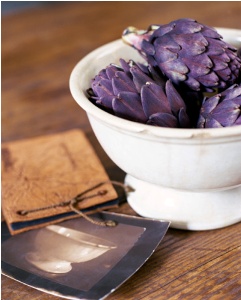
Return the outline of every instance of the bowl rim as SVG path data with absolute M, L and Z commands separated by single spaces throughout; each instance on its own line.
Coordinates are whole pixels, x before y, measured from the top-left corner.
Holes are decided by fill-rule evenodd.
M 238 136 L 241 137 L 241 125 L 219 128 L 173 128 L 159 127 L 136 122 L 120 118 L 102 110 L 93 104 L 87 97 L 86 92 L 81 89 L 80 85 L 81 75 L 83 78 L 83 70 L 89 66 L 94 58 L 111 48 L 116 49 L 125 45 L 121 39 L 117 39 L 101 46 L 92 51 L 81 59 L 75 66 L 70 74 L 69 85 L 71 93 L 76 102 L 85 110 L 87 114 L 112 127 L 115 127 L 122 130 L 134 133 L 146 133 L 158 137 L 185 139 L 221 138 Z M 228 28 L 217 28 L 216 28 L 222 36 L 222 33 L 227 34 L 232 37 L 238 37 L 237 40 L 241 42 L 241 30 Z

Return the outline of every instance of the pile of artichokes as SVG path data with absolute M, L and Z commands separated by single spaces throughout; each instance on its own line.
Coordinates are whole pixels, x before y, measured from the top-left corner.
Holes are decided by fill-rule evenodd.
M 225 42 L 216 30 L 191 19 L 179 19 L 164 25 L 152 25 L 146 30 L 138 30 L 133 27 L 128 27 L 123 33 L 122 37 L 124 42 L 135 48 L 145 60 L 146 64 L 120 59 L 120 65 L 111 64 L 97 74 L 93 79 L 87 92 L 90 101 L 102 109 L 119 117 L 133 121 L 156 126 L 176 128 L 214 128 L 241 125 L 241 51 Z

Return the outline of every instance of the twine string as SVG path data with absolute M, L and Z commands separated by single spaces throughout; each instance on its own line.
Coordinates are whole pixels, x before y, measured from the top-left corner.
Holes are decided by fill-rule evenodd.
M 88 193 L 98 188 L 99 188 L 105 184 L 111 184 L 119 186 L 123 188 L 124 192 L 126 195 L 129 193 L 134 191 L 135 190 L 131 187 L 121 182 L 115 181 L 104 181 L 93 186 L 76 195 L 75 197 L 69 200 L 50 205 L 37 208 L 29 210 L 18 210 L 17 213 L 18 214 L 22 216 L 25 216 L 31 213 L 33 213 L 54 208 L 61 207 L 69 206 L 70 209 L 77 214 L 83 217 L 88 221 L 96 225 L 103 226 L 113 227 L 117 225 L 116 221 L 110 220 L 102 221 L 98 221 L 92 218 L 77 208 L 76 207 L 77 204 L 82 201 L 88 199 L 100 196 L 106 195 L 108 192 L 106 189 L 100 190 L 95 193 L 89 195 L 85 195 Z
M 115 227 L 117 224 L 117 222 L 113 220 L 100 221 L 96 220 L 84 213 L 80 210 L 74 207 L 76 203 L 73 198 L 73 201 L 70 202 L 69 206 L 71 209 L 73 211 L 84 218 L 85 219 L 91 223 L 96 225 L 100 226 Z

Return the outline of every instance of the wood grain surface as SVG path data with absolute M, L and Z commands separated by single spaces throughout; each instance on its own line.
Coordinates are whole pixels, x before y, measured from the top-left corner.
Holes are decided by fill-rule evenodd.
M 5 142 L 63 131 L 80 127 L 86 134 L 112 180 L 123 180 L 125 175 L 106 155 L 94 136 L 85 113 L 75 102 L 70 94 L 68 82 L 71 71 L 76 63 L 85 55 L 97 47 L 120 37 L 123 30 L 130 25 L 144 29 L 153 23 L 165 23 L 178 18 L 189 17 L 211 26 L 237 28 L 241 29 L 241 5 L 240 1 L 208 2 L 151 2 L 55 2 L 49 5 L 2 17 L 2 141 Z M 169 229 L 163 241 L 152 256 L 137 273 L 111 295 L 107 299 L 166 299 L 221 299 L 236 300 L 241 298 L 241 223 L 221 229 L 197 232 Z M 2 275 L 2 300 L 53 300 L 57 298 L 26 286 Z M 115 211 L 135 215 L 126 202 Z

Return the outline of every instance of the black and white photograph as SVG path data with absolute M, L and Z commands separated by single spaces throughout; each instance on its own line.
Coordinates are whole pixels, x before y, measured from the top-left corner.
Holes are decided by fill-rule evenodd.
M 141 266 L 150 255 L 161 240 L 165 233 L 168 227 L 168 222 L 157 221 L 102 212 L 98 214 L 93 215 L 93 220 L 113 219 L 117 225 L 113 227 L 105 227 L 94 224 L 83 218 L 77 218 L 26 232 L 6 239 L 7 229 L 3 226 L 3 231 L 5 239 L 2 244 L 2 253 L 3 269 L 4 273 L 34 287 L 39 288 L 49 289 L 50 292 L 55 291 L 65 296 L 78 298 L 83 296 L 87 299 L 99 299 L 102 293 L 107 294 L 117 287 L 123 281 L 124 281 Z M 159 228 L 159 234 L 152 235 L 151 233 L 154 228 Z M 145 239 L 152 239 L 151 242 L 146 243 L 144 252 L 142 250 Z

